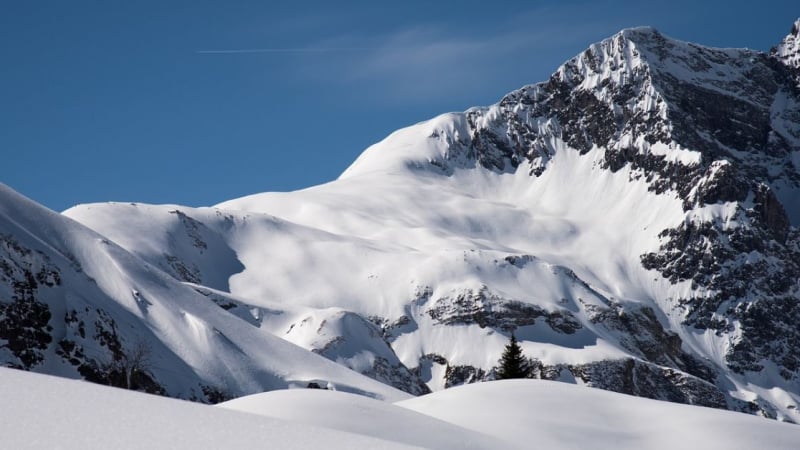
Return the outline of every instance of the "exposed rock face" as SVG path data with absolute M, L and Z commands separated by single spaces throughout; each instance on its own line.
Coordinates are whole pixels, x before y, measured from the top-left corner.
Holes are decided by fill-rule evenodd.
M 563 310 L 549 312 L 539 306 L 515 300 L 506 300 L 499 296 L 489 293 L 488 287 L 484 286 L 476 292 L 471 290 L 459 293 L 454 298 L 448 297 L 435 299 L 433 306 L 427 310 L 428 315 L 437 323 L 442 325 L 465 324 L 476 324 L 482 328 L 489 327 L 511 332 L 518 327 L 535 324 L 537 318 L 542 317 L 549 327 L 558 333 L 573 334 L 583 326 L 569 311 Z
M 557 380 L 568 374 L 577 378 L 590 386 L 622 393 L 655 399 L 723 409 L 727 408 L 726 396 L 713 384 L 682 372 L 633 359 L 612 360 L 579 365 L 557 366 L 541 366 L 541 378 Z
M 152 373 L 151 348 L 142 341 L 126 345 L 120 335 L 117 323 L 111 315 L 102 309 L 86 308 L 80 311 L 73 309 L 67 312 L 63 320 L 69 333 L 59 341 L 55 353 L 75 368 L 79 374 L 88 381 L 127 389 L 138 390 L 154 394 L 163 395 L 167 392 Z M 86 347 L 92 348 L 99 344 L 101 351 L 89 351 Z M 209 401 L 201 397 L 194 400 Z
M 53 327 L 50 323 L 52 314 L 47 304 L 40 302 L 37 298 L 40 287 L 46 289 L 62 284 L 60 273 L 45 254 L 28 249 L 18 242 L 11 236 L 0 234 L 0 274 L 4 287 L 10 287 L 11 292 L 2 292 L 0 299 L 0 352 L 10 354 L 4 358 L 8 366 L 29 370 L 42 363 L 45 357 L 45 352 L 52 341 Z
M 620 333 L 619 343 L 622 347 L 643 360 L 660 366 L 666 370 L 670 368 L 679 370 L 713 384 L 716 380 L 714 369 L 683 349 L 682 340 L 676 333 L 664 329 L 653 310 L 647 306 L 625 307 L 617 303 L 612 303 L 608 309 L 590 308 L 588 312 L 591 322 L 600 325 L 610 330 Z
M 2 287 L 10 287 L 12 291 L 9 299 L 4 292 L 0 298 L 0 350 L 5 365 L 26 370 L 35 370 L 46 362 L 52 362 L 53 354 L 65 364 L 74 367 L 77 372 L 86 379 L 98 383 L 162 394 L 164 390 L 149 372 L 149 363 L 141 358 L 136 366 L 121 364 L 128 361 L 131 349 L 121 341 L 114 318 L 101 309 L 85 308 L 80 310 L 70 309 L 61 317 L 55 316 L 52 304 L 42 299 L 64 292 L 62 271 L 45 252 L 28 248 L 9 235 L 0 235 L 0 262 Z M 80 270 L 80 266 L 74 264 L 68 270 Z

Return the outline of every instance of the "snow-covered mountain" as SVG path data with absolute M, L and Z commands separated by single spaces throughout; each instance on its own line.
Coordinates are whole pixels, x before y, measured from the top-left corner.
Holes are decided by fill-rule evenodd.
M 800 422 L 800 181 L 800 81 L 798 21 L 789 35 L 769 53 L 743 49 L 717 49 L 671 39 L 651 28 L 626 29 L 566 62 L 546 81 L 511 92 L 493 106 L 452 113 L 400 130 L 366 150 L 336 181 L 296 192 L 258 194 L 207 208 L 116 203 L 80 205 L 57 216 L 7 189 L 2 190 L 3 285 L 0 337 L 8 342 L 0 351 L 6 363 L 31 370 L 109 381 L 145 339 L 152 354 L 143 383 L 155 392 L 207 401 L 293 384 L 343 385 L 348 390 L 391 399 L 401 394 L 354 372 L 415 395 L 488 378 L 512 330 L 537 364 L 536 376 L 652 398 L 729 409 Z
M 206 402 L 214 402 L 247 394 L 311 383 L 333 383 L 340 389 L 393 400 L 404 398 L 408 395 L 342 367 L 257 327 L 249 326 L 226 309 L 230 300 L 176 280 L 104 237 L 69 218 L 48 210 L 5 187 L 0 186 L 0 297 L 3 301 L 0 305 L 0 355 L 7 366 L 70 377 L 81 377 L 95 382 Z

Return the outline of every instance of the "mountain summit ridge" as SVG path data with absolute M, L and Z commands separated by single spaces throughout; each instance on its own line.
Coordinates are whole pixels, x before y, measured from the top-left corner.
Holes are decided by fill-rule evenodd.
M 179 321 L 140 314 L 145 328 L 161 322 L 182 332 L 157 334 L 166 348 L 181 349 L 182 364 L 193 374 L 191 390 L 154 366 L 149 379 L 166 394 L 211 401 L 257 389 L 307 382 L 325 386 L 325 366 L 315 358 L 310 374 L 295 366 L 288 371 L 248 359 L 253 339 L 278 337 L 357 372 L 415 395 L 492 377 L 492 369 L 511 331 L 535 361 L 534 375 L 647 397 L 753 413 L 800 422 L 800 322 L 800 95 L 789 53 L 791 33 L 774 53 L 706 47 L 669 38 L 650 27 L 627 28 L 563 63 L 547 81 L 516 89 L 493 105 L 444 115 L 397 131 L 364 151 L 336 181 L 295 192 L 255 194 L 207 208 L 114 203 L 76 206 L 63 213 L 129 252 L 142 270 L 100 287 L 109 300 L 153 312 L 162 309 Z M 51 314 L 38 331 L 50 336 L 54 327 L 62 335 L 38 343 L 42 360 L 25 368 L 45 371 L 53 365 L 69 365 L 58 373 L 84 377 L 108 358 L 121 358 L 136 339 L 136 326 L 118 331 L 117 341 L 81 334 L 79 323 L 103 322 L 88 310 L 75 319 L 59 305 L 59 297 L 81 295 L 60 284 L 41 302 Z M 147 300 L 156 290 L 143 290 L 147 271 L 170 277 L 168 292 L 180 293 L 181 301 Z M 399 393 L 378 389 L 357 375 L 338 371 L 330 377 L 354 391 L 388 398 Z M 229 376 L 200 362 L 212 351 L 225 351 L 228 368 L 246 367 L 249 375 Z M 194 335 L 210 340 L 212 346 L 187 345 L 171 339 Z M 185 316 L 192 301 L 213 306 L 197 309 L 210 317 Z M 5 265 L 26 269 L 20 259 L 3 254 Z M 10 236 L 7 254 L 23 238 Z M 295 351 L 281 346 L 281 362 Z M 10 293 L 21 281 L 4 280 Z M 249 331 L 234 333 L 231 320 Z M 19 364 L 16 354 L 6 357 L 7 364 Z
M 800 18 L 793 25 L 790 33 L 782 40 L 780 44 L 773 48 L 770 53 L 788 66 L 796 70 L 800 70 Z
M 485 108 L 473 108 L 464 113 L 451 113 L 453 123 L 431 133 L 450 142 L 437 154 L 424 156 L 438 164 L 463 155 L 454 149 L 463 147 L 468 160 L 477 159 L 482 166 L 514 171 L 523 160 L 529 160 L 533 173 L 540 174 L 552 152 L 539 136 L 555 135 L 583 153 L 595 146 L 606 148 L 605 163 L 612 171 L 629 162 L 644 170 L 659 169 L 662 177 L 654 181 L 654 189 L 691 189 L 693 180 L 681 175 L 685 172 L 696 182 L 718 155 L 755 163 L 758 177 L 776 184 L 771 169 L 789 163 L 790 149 L 785 140 L 800 138 L 800 129 L 795 120 L 800 111 L 795 101 L 773 114 L 773 103 L 785 100 L 777 93 L 790 89 L 786 82 L 786 72 L 776 68 L 768 54 L 748 49 L 715 49 L 668 38 L 650 26 L 624 30 L 590 47 L 565 63 L 545 82 L 530 85 L 509 93 L 496 105 Z M 784 203 L 791 203 L 793 216 L 798 216 L 794 191 L 799 179 L 791 170 L 777 175 L 793 188 L 781 197 Z M 355 175 L 359 166 L 369 167 L 366 158 L 381 159 L 388 156 L 368 149 L 342 176 L 346 177 Z M 491 127 L 504 113 L 516 128 L 493 133 Z M 707 108 L 717 108 L 712 112 L 697 111 L 685 103 L 691 98 L 703 101 Z M 758 152 L 761 160 L 737 153 L 733 149 Z M 785 115 L 778 126 L 771 127 L 772 115 Z M 636 161 L 649 154 L 649 162 Z M 732 60 L 738 64 L 725 65 Z

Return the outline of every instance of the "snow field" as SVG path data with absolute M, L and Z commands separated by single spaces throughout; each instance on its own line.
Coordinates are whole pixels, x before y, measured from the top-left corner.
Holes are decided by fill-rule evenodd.
M 688 448 L 721 449 L 794 449 L 800 447 L 800 427 L 739 413 L 651 400 L 562 383 L 534 380 L 510 380 L 462 386 L 392 404 L 348 393 L 311 389 L 280 390 L 243 397 L 215 406 L 209 406 L 0 367 L 0 395 L 5 405 L 0 411 L 3 448 L 26 449 L 126 449 L 311 448 L 354 449 L 434 448 L 517 449 L 536 447 L 554 449 L 661 449 Z

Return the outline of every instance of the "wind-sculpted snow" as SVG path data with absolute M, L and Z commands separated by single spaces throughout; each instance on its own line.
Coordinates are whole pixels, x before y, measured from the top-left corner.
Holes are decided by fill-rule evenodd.
M 494 377 L 493 367 L 512 331 L 535 364 L 537 377 L 589 385 L 640 396 L 737 410 L 793 421 L 800 420 L 799 246 L 800 198 L 800 89 L 797 84 L 797 24 L 791 34 L 770 54 L 744 49 L 717 49 L 674 40 L 649 27 L 624 30 L 562 64 L 548 80 L 511 92 L 494 105 L 444 115 L 397 131 L 365 151 L 336 181 L 295 192 L 256 194 L 208 208 L 130 204 L 83 204 L 64 213 L 102 235 L 118 260 L 137 261 L 119 269 L 152 271 L 168 291 L 113 280 L 115 307 L 84 320 L 80 307 L 49 312 L 64 318 L 70 336 L 88 336 L 60 348 L 66 360 L 82 361 L 90 341 L 119 359 L 112 343 L 134 316 L 147 318 L 168 303 L 193 314 L 167 323 L 194 333 L 156 332 L 157 341 L 192 369 L 211 353 L 225 360 L 203 375 L 216 399 L 274 385 L 213 371 L 262 371 L 267 347 L 288 341 L 347 368 L 415 395 Z M 7 249 L 7 261 L 17 261 L 6 282 L 9 296 L 39 299 L 53 287 L 28 281 L 50 265 L 44 258 L 31 263 Z M 36 361 L 50 344 L 14 319 L 6 321 L 27 336 L 8 364 Z M 274 357 L 269 369 L 281 382 L 326 387 L 335 378 L 319 373 L 301 377 L 282 372 Z M 210 318 L 237 325 L 252 347 L 246 347 Z M 72 265 L 95 260 L 39 250 Z M 16 240 L 26 227 L 2 231 Z M 213 341 L 211 348 L 185 343 Z M 121 347 L 130 348 L 130 338 L 120 339 Z

